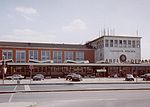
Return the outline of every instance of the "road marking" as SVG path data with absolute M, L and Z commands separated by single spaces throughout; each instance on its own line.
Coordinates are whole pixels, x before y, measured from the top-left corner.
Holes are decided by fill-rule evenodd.
M 115 98 L 106 99 L 92 98 L 86 98 L 84 99 L 73 99 L 69 100 L 71 99 L 65 100 L 60 100 L 56 102 L 69 102 L 67 103 L 72 102 L 77 102 L 90 101 L 115 101 L 120 100 Z
M 12 102 L 11 101 L 15 93 L 12 93 L 10 97 L 8 102 Z M 16 90 L 17 86 L 17 84 L 13 90 L 14 92 Z
M 30 87 L 28 86 L 30 85 L 24 85 L 25 89 L 25 91 L 31 91 Z

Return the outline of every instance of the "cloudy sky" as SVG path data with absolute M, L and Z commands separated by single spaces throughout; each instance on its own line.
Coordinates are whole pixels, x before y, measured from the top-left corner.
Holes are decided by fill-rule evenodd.
M 101 30 L 105 28 L 107 29 L 111 29 L 115 35 L 130 35 L 137 36 L 136 33 L 138 30 L 138 34 L 142 39 L 142 59 L 150 58 L 150 35 L 149 37 L 150 31 L 150 14 L 149 12 L 150 8 L 149 3 L 150 5 L 150 0 L 0 0 L 0 41 L 13 41 L 38 42 L 61 43 L 74 43 L 83 44 L 100 36 Z

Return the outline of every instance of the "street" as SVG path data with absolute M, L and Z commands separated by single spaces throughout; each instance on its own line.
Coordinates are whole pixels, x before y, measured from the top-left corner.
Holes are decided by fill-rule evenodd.
M 94 92 L 96 91 L 90 92 L 86 91 L 82 92 L 77 92 L 71 91 L 73 92 L 56 92 L 34 93 L 20 93 L 4 94 L 0 95 L 0 102 L 32 102 L 36 103 L 37 107 L 71 107 L 69 106 L 76 107 L 116 107 L 149 107 L 150 95 L 150 91 L 100 91 Z
M 7 84 L 14 81 L 6 81 L 8 83 L 4 84 L 0 85 L 0 107 L 11 107 L 13 106 L 4 105 L 5 104 L 13 104 L 14 106 L 13 107 L 19 107 L 21 106 L 15 106 L 19 103 L 21 104 L 20 105 L 29 103 L 34 104 L 36 104 L 36 107 L 70 107 L 70 105 L 73 107 L 92 107 L 90 106 L 97 107 L 149 107 L 150 95 L 150 86 L 149 82 L 138 82 L 140 83 L 132 82 L 126 82 L 120 79 L 119 81 L 115 79 L 113 80 L 115 81 L 109 82 L 114 79 L 103 79 L 106 81 L 104 81 L 97 79 L 84 79 L 83 81 L 79 82 L 75 82 L 67 81 L 63 79 L 53 79 L 55 80 L 35 81 L 34 80 L 34 84 L 25 84 L 29 81 L 23 80 L 21 81 L 25 83 L 23 84 Z
M 109 90 L 114 89 L 123 90 L 127 89 L 125 90 L 132 89 L 150 89 L 150 84 L 93 84 L 91 83 L 87 84 L 71 83 L 69 84 L 53 84 L 55 85 L 49 84 L 30 84 L 22 85 L 24 84 L 16 85 L 0 85 L 0 92 L 12 92 L 33 91 L 45 91 L 60 90 L 81 90 L 96 89 L 111 89 Z

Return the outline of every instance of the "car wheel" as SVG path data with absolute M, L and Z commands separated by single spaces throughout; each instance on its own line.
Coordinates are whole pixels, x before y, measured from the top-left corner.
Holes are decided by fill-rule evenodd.
M 72 77 L 68 77 L 68 80 L 72 80 Z

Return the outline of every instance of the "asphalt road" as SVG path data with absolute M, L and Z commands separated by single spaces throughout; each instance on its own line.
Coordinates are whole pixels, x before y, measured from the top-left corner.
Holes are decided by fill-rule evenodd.
M 82 92 L 82 91 L 77 92 L 73 91 L 69 92 L 55 92 L 29 93 L 20 93 L 2 94 L 0 96 L 0 102 L 35 102 L 37 105 L 37 107 L 78 107 L 149 107 L 150 105 L 149 100 L 150 102 L 150 92 L 149 90 L 145 91 L 141 90 L 132 91 L 134 90 L 127 91 L 94 91 L 90 92 L 86 91 Z M 16 86 L 15 88 L 17 88 Z
M 0 92 L 6 92 L 17 91 L 15 92 L 22 91 L 40 91 L 55 90 L 77 90 L 92 89 L 138 89 L 149 88 L 150 90 L 150 84 L 70 84 L 54 85 L 39 85 L 33 84 L 35 85 L 0 85 Z

